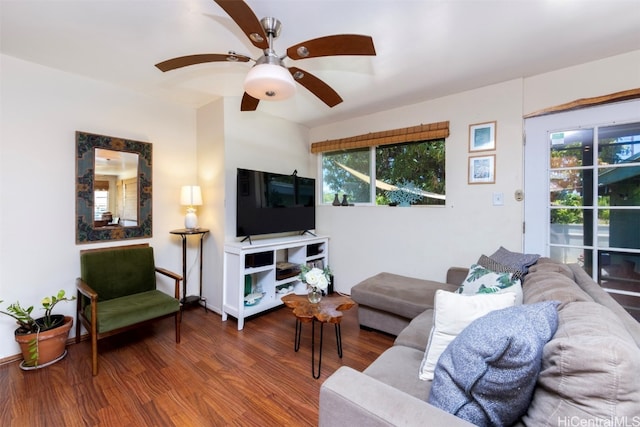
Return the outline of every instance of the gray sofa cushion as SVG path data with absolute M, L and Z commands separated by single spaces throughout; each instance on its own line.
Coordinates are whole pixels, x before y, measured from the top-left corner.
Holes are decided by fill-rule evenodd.
M 536 264 L 529 267 L 529 274 L 542 271 L 549 272 L 555 272 L 560 273 L 564 275 L 569 279 L 574 280 L 574 274 L 570 267 L 566 264 L 561 264 L 550 259 L 551 258 L 541 257 Z
M 594 300 L 585 292 L 572 280 L 560 273 L 552 271 L 539 271 L 534 273 L 529 273 L 525 278 L 523 285 L 523 294 L 525 303 L 530 304 L 538 302 L 553 300 L 560 301 L 562 306 L 568 303 L 578 301 L 589 302 Z
M 399 346 L 393 346 L 384 352 L 368 367 L 363 372 L 367 375 L 424 401 L 428 398 L 431 386 L 431 381 L 423 381 L 418 378 L 418 371 L 424 354 L 424 350 L 417 350 L 409 347 Z
M 570 420 L 573 425 L 586 425 L 600 419 L 601 425 L 625 419 L 630 423 L 633 416 L 639 416 L 640 388 L 640 350 L 619 320 L 610 310 L 595 302 L 573 302 L 565 305 L 559 312 L 559 327 L 554 337 L 544 348 L 542 367 L 534 397 L 527 413 L 522 419 L 524 425 L 559 425 Z
M 433 309 L 428 309 L 414 318 L 406 328 L 401 331 L 394 342 L 394 345 L 407 346 L 422 351 L 426 348 L 430 332 L 433 325 Z
M 418 279 L 390 273 L 383 272 L 369 278 L 354 286 L 351 290 L 351 296 L 358 304 L 389 312 L 412 319 L 428 308 L 432 308 L 436 289 L 455 291 L 457 286 L 445 284 L 440 282 Z
M 427 404 L 425 401 L 409 395 L 398 389 L 346 366 L 342 366 L 323 383 L 320 389 L 318 427 L 350 426 L 359 427 L 423 426 L 473 427 L 473 425 L 446 412 Z
M 572 264 L 567 266 L 574 272 L 577 285 L 586 292 L 593 297 L 594 301 L 606 307 L 614 313 L 622 323 L 634 340 L 637 346 L 640 347 L 640 323 L 634 318 L 607 292 L 603 292 L 601 287 L 591 279 L 589 275 L 577 264 Z
M 364 305 L 359 305 L 357 312 L 358 320 L 361 327 L 375 329 L 396 336 L 402 332 L 409 324 L 410 320 L 405 317 L 397 315 L 393 313 L 377 309 Z

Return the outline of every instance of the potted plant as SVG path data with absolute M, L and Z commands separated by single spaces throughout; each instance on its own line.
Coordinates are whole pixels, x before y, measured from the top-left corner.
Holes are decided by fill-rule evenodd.
M 69 316 L 51 314 L 54 306 L 61 301 L 72 301 L 76 297 L 66 298 L 64 290 L 60 290 L 57 295 L 44 298 L 41 303 L 45 313 L 44 317 L 32 318 L 33 305 L 27 308 L 22 306 L 17 302 L 8 306 L 7 311 L 0 312 L 13 318 L 18 322 L 18 327 L 14 332 L 16 341 L 20 345 L 22 353 L 24 359 L 20 366 L 24 370 L 38 369 L 56 362 L 66 356 L 66 344 L 69 332 L 73 324 L 73 318 Z

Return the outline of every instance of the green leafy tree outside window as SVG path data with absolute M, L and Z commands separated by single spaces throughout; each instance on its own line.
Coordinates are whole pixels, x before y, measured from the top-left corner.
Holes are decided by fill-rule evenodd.
M 389 203 L 386 194 L 390 185 L 396 185 L 401 182 L 412 181 L 420 190 L 440 197 L 424 197 L 415 204 L 443 205 L 445 192 L 445 139 L 414 142 L 375 147 L 375 160 L 376 204 L 385 205 Z M 323 172 L 323 203 L 332 203 L 336 193 L 340 195 L 346 194 L 350 203 L 370 203 L 371 159 L 371 149 L 365 148 L 336 152 L 324 153 L 322 158 Z

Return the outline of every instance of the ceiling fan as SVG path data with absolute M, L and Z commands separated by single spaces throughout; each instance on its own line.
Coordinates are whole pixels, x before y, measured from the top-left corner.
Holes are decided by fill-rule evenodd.
M 295 82 L 299 83 L 330 107 L 333 107 L 343 101 L 339 94 L 327 84 L 309 72 L 296 67 L 286 67 L 283 62 L 286 57 L 295 60 L 325 56 L 348 55 L 376 55 L 372 37 L 366 35 L 344 34 L 326 36 L 299 43 L 288 48 L 285 55 L 278 56 L 272 46 L 274 40 L 280 35 L 281 23 L 276 18 L 268 17 L 259 20 L 249 6 L 242 0 L 214 0 L 233 20 L 247 36 L 254 46 L 263 50 L 263 54 L 257 60 L 230 50 L 227 54 L 198 54 L 178 57 L 161 62 L 154 66 L 164 72 L 192 65 L 211 62 L 243 62 L 256 61 L 245 78 L 244 87 L 245 91 L 241 104 L 241 111 L 255 111 L 260 100 L 275 100 L 286 99 L 295 93 Z

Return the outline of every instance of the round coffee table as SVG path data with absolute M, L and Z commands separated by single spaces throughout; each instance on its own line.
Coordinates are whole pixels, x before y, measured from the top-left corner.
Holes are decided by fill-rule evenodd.
M 311 351 L 312 375 L 314 379 L 318 379 L 320 375 L 322 356 L 323 332 L 323 325 L 326 323 L 333 323 L 335 327 L 337 350 L 339 357 L 342 358 L 342 347 L 340 323 L 342 316 L 342 311 L 347 310 L 354 306 L 355 302 L 350 298 L 346 296 L 326 296 L 318 303 L 311 303 L 305 295 L 288 294 L 282 297 L 281 299 L 285 305 L 293 310 L 293 313 L 296 317 L 296 326 L 294 342 L 294 350 L 297 352 L 300 346 L 300 339 L 302 327 L 302 323 L 312 323 L 312 346 Z M 318 362 L 316 374 L 315 357 L 315 323 L 320 322 L 320 336 Z

